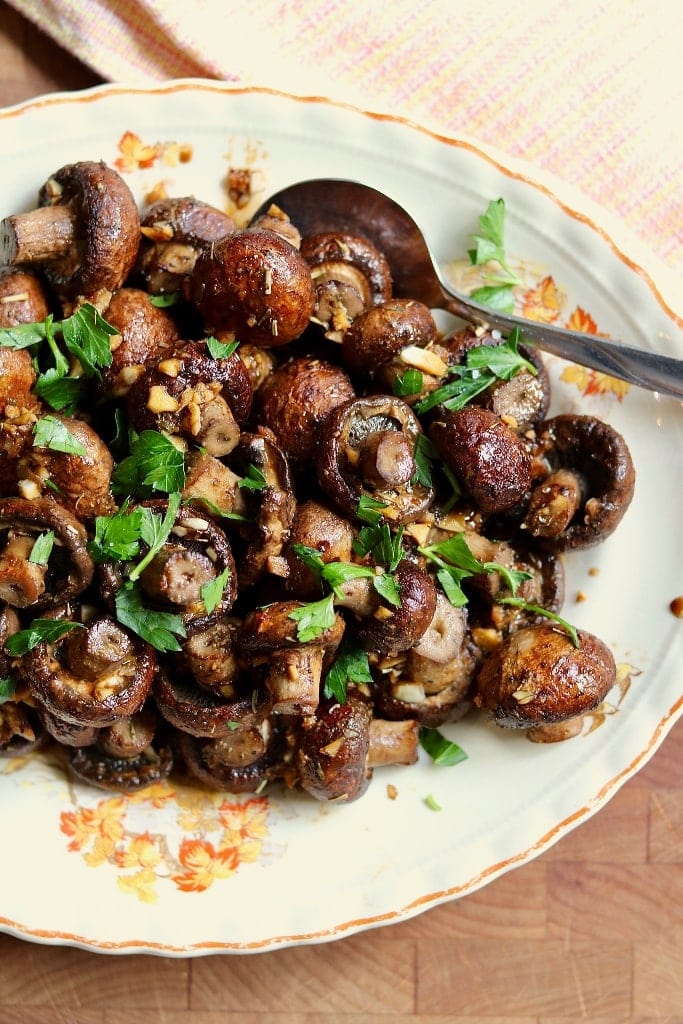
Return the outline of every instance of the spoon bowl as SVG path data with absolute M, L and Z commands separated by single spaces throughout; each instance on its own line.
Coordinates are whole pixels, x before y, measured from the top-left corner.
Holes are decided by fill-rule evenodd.
M 683 360 L 633 347 L 624 343 L 529 320 L 485 307 L 453 288 L 434 259 L 422 230 L 406 210 L 383 192 L 356 181 L 326 178 L 305 180 L 285 187 L 264 202 L 254 216 L 252 222 L 272 205 L 279 207 L 304 236 L 320 232 L 335 231 L 365 236 L 383 252 L 391 268 L 395 296 L 415 299 L 434 309 L 441 308 L 470 323 L 498 330 L 505 335 L 518 328 L 525 341 L 568 360 L 669 397 L 683 399 Z

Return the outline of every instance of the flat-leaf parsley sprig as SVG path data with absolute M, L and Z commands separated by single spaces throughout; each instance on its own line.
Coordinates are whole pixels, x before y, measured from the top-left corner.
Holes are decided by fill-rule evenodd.
M 486 344 L 474 347 L 468 351 L 465 363 L 451 366 L 448 371 L 448 380 L 418 402 L 415 407 L 419 416 L 440 405 L 450 410 L 454 411 L 462 408 L 497 381 L 509 381 L 521 371 L 525 370 L 536 377 L 538 369 L 518 351 L 522 339 L 518 328 L 515 328 L 505 340 L 499 344 L 493 345 Z
M 456 533 L 451 537 L 440 543 L 418 547 L 419 554 L 437 566 L 436 576 L 450 603 L 456 607 L 461 607 L 466 604 L 468 599 L 461 586 L 462 579 L 483 573 L 499 573 L 513 596 L 523 581 L 532 578 L 532 574 L 525 571 L 511 569 L 497 562 L 481 562 L 472 552 L 463 533 Z
M 479 232 L 472 236 L 476 246 L 468 252 L 472 265 L 484 265 L 487 269 L 486 278 L 487 284 L 471 292 L 471 297 L 481 304 L 503 312 L 513 312 L 514 308 L 513 288 L 521 283 L 521 279 L 510 267 L 505 249 L 505 201 L 501 198 L 490 201 L 484 214 L 479 217 Z

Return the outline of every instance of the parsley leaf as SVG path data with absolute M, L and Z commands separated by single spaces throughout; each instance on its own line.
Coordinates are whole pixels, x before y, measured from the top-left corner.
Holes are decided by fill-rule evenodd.
M 183 454 L 167 436 L 155 430 L 143 430 L 139 435 L 133 434 L 130 441 L 131 454 L 116 465 L 111 479 L 112 489 L 115 494 L 135 495 L 142 498 L 150 497 L 153 491 L 170 493 L 182 490 L 185 485 L 185 463 Z
M 10 327 L 0 329 L 0 348 L 19 349 L 29 348 L 42 342 L 46 336 L 45 322 L 40 322 L 29 324 L 21 324 Z M 51 314 L 48 319 L 52 319 Z
M 204 584 L 200 588 L 200 594 L 207 613 L 211 614 L 220 603 L 223 597 L 225 588 L 230 576 L 230 568 L 226 567 L 218 576 Z
M 246 475 L 239 481 L 238 486 L 248 490 L 259 491 L 264 489 L 267 485 L 264 475 L 259 468 L 250 463 L 247 468 Z
M 402 541 L 404 528 L 400 526 L 396 534 L 392 533 L 387 523 L 382 521 L 375 524 L 362 528 L 353 544 L 354 551 L 363 556 L 371 554 L 377 564 L 386 565 L 390 572 L 394 571 L 404 556 Z
M 142 514 L 140 524 L 141 537 L 148 546 L 148 551 L 142 559 L 129 573 L 129 580 L 135 581 L 164 545 L 173 527 L 181 501 L 181 495 L 177 492 L 169 496 L 167 509 L 163 517 L 149 508 L 141 508 Z
M 456 365 L 449 368 L 449 376 L 455 378 L 440 386 L 415 405 L 415 409 L 419 416 L 440 404 L 450 410 L 459 410 L 498 380 L 509 380 L 522 370 L 526 370 L 534 375 L 538 372 L 536 367 L 519 353 L 518 348 L 521 338 L 519 329 L 515 328 L 501 345 L 480 345 L 468 351 L 465 365 Z
M 166 308 L 176 305 L 180 300 L 180 294 L 177 292 L 168 292 L 170 293 L 159 294 L 150 296 L 150 301 L 152 305 L 158 308 Z
M 345 703 L 347 692 L 347 683 L 371 683 L 373 680 L 369 665 L 367 652 L 360 645 L 357 641 L 344 637 L 341 643 L 334 661 L 324 680 L 323 697 L 333 697 L 341 704 Z
M 288 617 L 297 622 L 297 638 L 300 642 L 305 643 L 316 638 L 333 625 L 335 620 L 335 613 L 333 603 L 335 594 L 331 593 L 319 601 L 306 603 L 290 612 Z
M 560 625 L 568 633 L 574 647 L 579 648 L 581 647 L 577 629 L 566 620 L 558 615 L 543 607 L 526 601 L 520 598 L 514 597 L 503 597 L 497 599 L 497 603 L 502 604 L 509 605 L 546 617 Z
M 128 561 L 136 557 L 140 551 L 140 541 L 142 537 L 142 528 L 143 510 L 139 505 L 131 510 L 127 499 L 117 512 L 109 516 L 96 516 L 95 521 L 95 530 L 93 540 L 88 543 L 88 550 L 95 563 L 109 560 Z
M 151 609 L 145 606 L 140 591 L 134 583 L 128 582 L 117 591 L 115 598 L 116 615 L 119 622 L 161 652 L 180 651 L 181 647 L 177 637 L 186 637 L 186 630 L 181 615 Z
M 474 301 L 493 310 L 505 313 L 514 313 L 514 304 L 513 285 L 505 283 L 494 285 L 485 285 L 471 291 L 470 296 Z
M 401 607 L 401 602 L 399 590 L 395 578 L 391 573 L 381 572 L 373 573 L 372 582 L 375 590 L 387 603 L 397 607 Z
M 239 342 L 235 341 L 227 343 L 222 342 L 212 336 L 206 339 L 206 345 L 211 357 L 217 360 L 229 358 L 238 348 Z
M 48 414 L 37 421 L 34 428 L 34 435 L 33 446 L 46 448 L 57 451 L 82 457 L 87 456 L 87 451 L 83 444 L 73 435 L 67 426 L 61 419 Z
M 421 726 L 419 732 L 419 743 L 432 759 L 435 764 L 442 766 L 452 766 L 467 760 L 468 755 L 459 745 L 447 739 L 438 729 Z
M 55 539 L 54 531 L 48 531 L 45 533 L 38 535 L 34 543 L 28 558 L 28 562 L 40 565 L 47 565 L 50 555 L 52 551 Z
M 385 509 L 387 507 L 386 503 L 380 501 L 368 495 L 362 494 L 357 505 L 356 514 L 358 519 L 371 525 L 379 523 L 382 519 L 381 509 Z
M 423 376 L 422 372 L 414 368 L 409 368 L 401 375 L 397 375 L 394 379 L 392 387 L 394 395 L 398 397 L 410 397 L 420 393 L 423 387 Z
M 37 619 L 32 621 L 29 627 L 11 635 L 5 642 L 5 650 L 14 658 L 25 654 L 42 642 L 53 643 L 74 629 L 84 628 L 82 624 L 77 622 L 54 619 Z
M 11 677 L 0 677 L 0 704 L 4 703 L 12 699 L 16 689 L 16 681 Z
M 100 376 L 100 368 L 109 366 L 113 358 L 109 339 L 118 333 L 117 329 L 108 324 L 92 304 L 84 303 L 76 312 L 59 324 L 65 346 L 70 353 L 77 358 L 87 376 Z
M 432 441 L 425 434 L 421 433 L 417 436 L 414 452 L 414 458 L 416 469 L 411 480 L 411 485 L 419 484 L 427 488 L 432 487 L 432 464 L 436 457 L 437 453 Z
M 37 377 L 33 391 L 41 398 L 54 410 L 60 411 L 69 416 L 73 415 L 76 411 L 87 390 L 87 384 L 84 378 L 66 376 L 62 376 L 56 368 L 50 368 Z
M 456 533 L 445 541 L 437 544 L 417 548 L 420 553 L 439 567 L 436 575 L 450 603 L 459 608 L 468 601 L 460 585 L 464 578 L 481 573 L 499 573 L 513 595 L 523 581 L 531 578 L 531 573 L 512 569 L 495 562 L 481 562 L 475 557 L 466 541 L 464 533 Z

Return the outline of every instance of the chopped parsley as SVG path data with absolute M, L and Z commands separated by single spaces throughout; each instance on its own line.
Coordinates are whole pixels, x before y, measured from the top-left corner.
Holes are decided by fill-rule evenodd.
M 486 274 L 489 283 L 473 291 L 471 297 L 482 304 L 503 312 L 512 312 L 514 308 L 513 288 L 521 283 L 519 276 L 510 268 L 506 254 L 504 237 L 506 208 L 504 200 L 501 198 L 490 201 L 485 212 L 479 219 L 479 232 L 472 236 L 476 246 L 468 254 L 472 265 L 496 265 Z
M 34 427 L 34 435 L 33 446 L 82 457 L 87 456 L 87 451 L 84 446 L 61 419 L 48 414 L 37 421 Z
M 468 755 L 458 744 L 447 739 L 438 729 L 421 726 L 419 732 L 419 741 L 421 746 L 429 755 L 435 764 L 442 766 L 452 766 L 467 760 Z
M 184 455 L 166 435 L 154 430 L 144 430 L 139 434 L 131 432 L 129 443 L 131 453 L 116 465 L 110 481 L 114 493 L 148 499 L 155 491 L 169 493 L 182 490 L 185 485 L 185 464 Z
M 464 533 L 455 533 L 445 541 L 432 545 L 418 547 L 418 551 L 426 558 L 437 566 L 436 576 L 449 602 L 457 608 L 467 604 L 467 597 L 461 587 L 462 579 L 482 573 L 499 573 L 513 595 L 523 581 L 531 578 L 531 573 L 512 569 L 495 562 L 481 562 L 475 557 L 466 541 Z
M 186 637 L 186 630 L 182 617 L 177 614 L 151 609 L 145 606 L 140 590 L 134 582 L 129 581 L 118 590 L 115 597 L 115 604 L 117 620 L 160 652 L 180 651 L 181 647 L 178 638 Z
M 332 665 L 326 674 L 324 681 L 323 692 L 324 697 L 333 697 L 342 705 L 346 700 L 348 683 L 372 683 L 373 680 L 369 665 L 368 654 L 357 641 L 344 636 Z
M 54 531 L 48 531 L 37 536 L 27 560 L 31 563 L 41 565 L 47 565 L 48 561 L 54 545 L 55 537 Z
M 24 655 L 42 642 L 53 643 L 74 629 L 83 628 L 83 624 L 77 622 L 55 619 L 38 619 L 32 621 L 28 627 L 13 634 L 5 642 L 5 650 L 13 657 Z

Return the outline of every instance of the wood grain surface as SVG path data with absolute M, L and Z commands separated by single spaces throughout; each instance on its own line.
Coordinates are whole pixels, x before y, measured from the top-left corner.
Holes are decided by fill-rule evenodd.
M 288 949 L 251 956 L 210 956 L 184 960 L 137 955 L 107 956 L 70 948 L 37 945 L 0 934 L 0 1024 L 305 1024 L 565 1024 L 582 1019 L 598 1024 L 683 1024 L 683 726 L 681 720 L 643 770 L 622 787 L 603 810 L 540 857 L 465 898 L 431 910 L 407 922 L 358 934 L 329 944 Z M 0 0 L 0 106 L 46 92 L 96 85 L 98 76 L 60 51 Z

